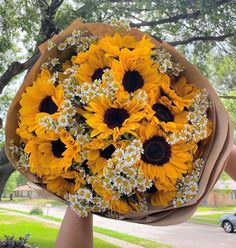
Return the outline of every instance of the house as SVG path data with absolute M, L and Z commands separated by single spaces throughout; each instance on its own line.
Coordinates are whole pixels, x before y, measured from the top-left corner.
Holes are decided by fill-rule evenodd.
M 19 186 L 15 189 L 14 193 L 14 197 L 21 198 L 27 198 L 31 199 L 36 198 L 40 198 L 40 197 L 33 187 L 30 186 L 30 183 L 27 183 L 27 184 Z
M 208 196 L 203 202 L 202 205 L 212 207 L 234 206 L 236 206 L 236 182 L 232 180 L 229 180 L 225 181 L 219 180 L 216 184 L 211 192 Z

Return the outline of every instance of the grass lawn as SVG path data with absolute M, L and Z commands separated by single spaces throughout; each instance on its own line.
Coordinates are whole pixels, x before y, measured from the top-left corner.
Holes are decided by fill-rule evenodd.
M 109 236 L 122 240 L 135 244 L 139 245 L 146 248 L 171 248 L 171 246 L 159 243 L 141 238 L 134 236 L 128 235 L 111 230 L 95 226 L 94 229 L 95 232 L 104 234 L 105 235 Z
M 225 214 L 229 214 L 227 213 L 222 213 L 220 214 L 216 214 L 202 215 L 195 216 L 195 217 L 199 217 L 198 216 L 202 218 L 206 218 L 219 220 L 221 217 L 222 216 Z
M 216 207 L 212 208 L 208 207 L 200 207 L 197 209 L 197 213 L 199 214 L 193 216 L 190 220 L 191 222 L 207 224 L 215 224 L 219 225 L 219 221 L 222 215 L 227 214 L 229 214 L 229 212 L 225 212 L 225 211 L 229 211 L 236 212 L 236 207 L 234 206 L 228 206 L 226 207 Z M 216 212 L 220 211 L 221 213 L 204 214 L 204 212 L 209 212 L 207 211 Z
M 192 217 L 189 221 L 191 222 L 204 224 L 208 224 L 219 225 L 219 220 L 215 220 L 213 219 L 211 220 L 202 218 Z
M 49 224 L 42 223 L 25 217 L 12 215 L 8 215 L 0 211 L 0 239 L 3 239 L 5 234 L 10 236 L 14 235 L 16 239 L 21 236 L 25 236 L 25 234 L 31 234 L 30 243 L 36 245 L 40 248 L 54 248 L 56 238 L 58 233 L 58 229 Z M 94 238 L 94 248 L 119 248 L 119 246 L 114 245 L 97 238 Z
M 219 224 L 219 221 L 221 217 L 225 214 L 229 214 L 225 212 L 220 213 L 222 214 L 215 214 L 201 215 L 197 215 L 193 216 L 190 220 L 191 221 L 199 223 L 212 224 Z
M 45 199 L 41 198 L 37 199 L 28 199 L 16 198 L 15 197 L 13 201 L 10 201 L 9 198 L 3 198 L 2 200 L 3 202 L 16 203 L 28 204 L 30 205 L 45 206 L 47 204 L 51 204 L 53 206 L 59 206 L 64 205 L 66 204 L 60 201 L 49 199 Z
M 201 212 L 214 211 L 220 211 L 229 210 L 236 211 L 236 206 L 228 206 L 226 207 L 217 207 L 213 208 L 207 207 L 199 207 L 197 210 L 197 212 Z
M 111 230 L 95 226 L 94 227 L 94 231 L 98 233 L 104 234 L 104 235 L 112 237 L 129 242 L 130 243 L 136 244 L 141 246 L 145 248 L 172 248 L 171 246 L 160 243 L 156 243 L 158 242 L 148 240 L 134 236 L 129 235 L 121 233 Z M 61 219 L 59 218 L 54 217 L 50 216 L 40 215 L 40 217 L 45 219 L 61 222 Z M 25 214 L 29 214 L 28 212 L 13 210 L 8 209 L 0 208 L 0 214 L 2 209 L 10 212 L 16 212 Z M 101 246 L 96 246 L 99 247 Z M 1 225 L 1 221 L 0 223 Z M 1 231 L 0 232 L 1 235 Z

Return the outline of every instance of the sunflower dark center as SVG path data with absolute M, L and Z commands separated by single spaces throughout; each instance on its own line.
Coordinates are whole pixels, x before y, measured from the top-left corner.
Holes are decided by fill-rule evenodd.
M 57 106 L 52 99 L 52 97 L 50 96 L 48 96 L 44 98 L 41 102 L 39 106 L 39 111 L 41 112 L 45 112 L 49 114 L 53 114 L 57 112 L 58 108 Z
M 156 189 L 155 185 L 154 183 L 151 187 L 146 190 L 147 193 L 153 193 L 157 192 L 157 187 Z
M 126 71 L 123 78 L 122 82 L 123 82 L 124 89 L 130 93 L 131 93 L 143 87 L 144 83 L 143 77 L 141 76 L 139 72 L 134 70 L 135 71 Z
M 166 142 L 165 138 L 159 136 L 155 136 L 150 139 L 144 142 L 143 146 L 144 152 L 142 155 L 142 160 L 147 163 L 158 166 L 161 166 L 169 161 L 171 154 L 171 146 Z
M 153 105 L 152 108 L 155 112 L 155 115 L 160 121 L 165 122 L 172 122 L 174 121 L 174 117 L 170 111 L 165 105 L 158 103 L 157 103 Z
M 107 67 L 103 67 L 105 68 L 100 68 L 96 69 L 91 77 L 92 79 L 92 81 L 99 80 L 99 79 L 102 80 L 102 76 L 104 72 L 105 69 L 110 69 Z
M 108 127 L 112 129 L 113 128 L 118 127 L 120 128 L 125 120 L 130 116 L 128 112 L 124 109 L 120 108 L 109 108 L 111 109 L 107 109 L 104 115 L 104 121 L 107 125 Z
M 115 150 L 115 148 L 112 144 L 108 146 L 104 149 L 102 150 L 100 150 L 100 156 L 106 159 L 110 159 L 112 155 Z
M 51 141 L 52 147 L 52 151 L 54 156 L 58 158 L 62 158 L 63 157 L 62 155 L 65 150 L 66 150 L 66 146 L 65 145 L 61 140 L 62 139 L 59 139 L 55 141 Z

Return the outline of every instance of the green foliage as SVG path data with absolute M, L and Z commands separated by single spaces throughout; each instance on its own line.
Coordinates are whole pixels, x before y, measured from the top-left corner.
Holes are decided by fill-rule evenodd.
M 16 172 L 17 174 L 16 180 L 16 184 L 17 186 L 24 185 L 26 184 L 28 180 L 18 172 Z
M 27 52 L 32 52 L 32 46 L 34 41 L 38 39 L 37 35 L 39 27 L 40 19 L 40 11 L 38 7 L 37 1 L 33 0 L 9 0 L 5 1 L 1 1 L 0 8 L 0 73 L 6 69 L 7 64 L 16 59 L 16 57 L 21 58 L 27 56 Z
M 225 107 L 228 111 L 235 129 L 236 131 L 235 127 L 236 129 L 236 110 L 235 112 L 236 108 L 236 99 L 223 99 L 223 102 Z M 233 96 L 236 97 L 236 91 L 232 92 L 231 93 L 230 91 L 229 96 Z M 236 78 L 235 79 L 236 81 Z
M 20 185 L 24 185 L 27 181 L 27 179 L 21 175 L 18 171 L 14 171 L 16 172 L 12 173 L 7 182 L 4 189 L 4 194 L 7 195 L 12 194 L 10 193 L 14 192 L 15 188 Z
M 2 119 L 3 123 L 3 128 L 0 129 L 0 148 L 4 145 L 5 135 L 5 131 L 4 126 L 7 113 L 7 111 L 13 99 L 19 84 L 17 83 L 20 82 L 22 79 L 20 77 L 16 77 L 4 90 L 2 94 L 0 96 L 0 118 Z
M 14 192 L 15 189 L 17 184 L 16 179 L 18 176 L 18 172 L 13 172 L 9 178 L 4 188 L 4 194 L 7 195 L 8 195 Z
M 0 241 L 0 247 L 4 248 L 8 248 L 12 247 L 17 248 L 32 248 L 36 247 L 36 246 L 27 244 L 28 240 L 29 240 L 30 236 L 31 235 L 27 234 L 23 237 L 19 237 L 19 239 L 17 240 L 14 239 L 14 236 L 9 236 L 5 235 L 5 240 Z
M 236 212 L 236 206 L 228 206 L 226 207 L 200 207 L 197 209 L 197 213 L 201 212 L 205 212 L 212 211 L 210 212 L 215 211 L 227 211 L 229 210 L 234 212 L 235 210 Z
M 67 26 L 70 22 L 77 18 L 90 22 L 98 22 L 110 21 L 112 17 L 119 18 L 124 17 L 134 23 L 151 22 L 153 21 L 164 20 L 162 23 L 146 25 L 141 25 L 141 28 L 155 36 L 167 41 L 186 40 L 193 37 L 210 36 L 218 36 L 224 34 L 235 33 L 235 18 L 236 6 L 235 1 L 227 1 L 223 4 L 219 5 L 220 1 L 210 0 L 206 1 L 198 0 L 194 1 L 184 0 L 164 1 L 166 0 L 156 1 L 149 0 L 143 1 L 85 0 L 65 0 L 59 9 L 55 16 L 55 22 L 60 30 Z M 0 14 L 1 18 L 0 23 L 0 72 L 2 72 L 13 59 L 24 57 L 32 53 L 36 42 L 42 39 L 42 35 L 39 31 L 41 22 L 42 12 L 46 3 L 50 4 L 52 1 L 20 0 L 7 0 L 0 3 Z M 182 46 L 183 50 L 192 57 L 192 54 L 196 54 L 199 66 L 204 61 L 209 51 L 213 48 L 217 48 L 217 53 L 225 54 L 225 50 L 232 50 L 235 46 L 235 36 L 230 36 L 223 45 L 216 41 L 208 42 L 200 42 L 194 43 L 194 46 Z M 173 21 L 165 21 L 180 15 L 188 15 L 184 18 L 178 18 Z M 195 12 L 195 16 L 190 16 Z
M 224 181 L 231 180 L 233 179 L 225 172 L 223 172 L 220 177 L 220 180 Z
M 149 0 L 145 1 L 87 0 L 65 0 L 56 13 L 54 19 L 55 23 L 59 30 L 63 29 L 74 20 L 78 18 L 87 22 L 107 22 L 114 18 L 126 18 L 134 24 L 138 24 L 141 29 L 153 35 L 166 41 L 184 41 L 194 37 L 212 37 L 227 34 L 235 33 L 236 26 L 235 21 L 236 4 L 235 1 L 218 1 L 212 0 L 204 1 L 200 0 L 194 1 L 185 0 L 163 1 L 155 1 Z M 31 0 L 9 0 L 3 1 L 0 5 L 0 73 L 4 71 L 10 62 L 19 59 L 25 59 L 31 55 L 34 49 L 34 45 L 43 38 L 40 30 L 41 20 L 46 4 L 51 4 L 50 0 L 41 1 Z M 178 48 L 207 75 L 216 88 L 219 93 L 228 89 L 232 90 L 235 85 L 235 74 L 236 70 L 235 55 L 235 36 L 231 36 L 223 42 L 214 41 L 194 42 L 193 45 L 180 45 Z M 0 99 L 0 102 L 8 102 L 9 99 Z M 155 21 L 163 21 L 156 24 Z M 183 15 L 182 19 L 177 17 Z
M 233 96 L 235 95 L 236 85 L 236 64 L 235 57 L 236 53 L 233 53 L 233 54 L 225 56 L 218 55 L 212 54 L 208 54 L 207 57 L 206 62 L 207 66 L 205 66 L 203 70 L 206 74 L 211 80 L 212 83 L 217 90 L 219 94 L 223 95 L 227 95 L 228 94 Z
M 42 215 L 43 213 L 42 209 L 41 209 L 37 207 L 36 207 L 32 209 L 31 208 L 30 214 L 33 215 Z
M 21 175 L 18 171 L 16 171 L 12 173 L 7 182 L 4 188 L 4 194 L 7 195 L 8 195 L 14 192 L 14 191 L 17 186 L 25 184 L 27 181 L 27 179 Z

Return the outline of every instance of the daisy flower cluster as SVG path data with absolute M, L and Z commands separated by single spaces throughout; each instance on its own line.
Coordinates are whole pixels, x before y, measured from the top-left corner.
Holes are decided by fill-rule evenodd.
M 83 217 L 87 217 L 90 212 L 94 212 L 98 213 L 101 212 L 101 213 L 105 212 L 108 207 L 108 203 L 101 197 L 98 195 L 94 196 L 94 192 L 91 190 L 87 188 L 81 188 L 77 190 L 75 194 L 66 193 L 65 198 L 71 204 L 71 208 L 76 212 L 78 216 Z
M 209 93 L 204 89 L 198 93 L 195 97 L 192 104 L 191 103 L 190 110 L 188 115 L 188 119 L 191 124 L 192 124 L 193 128 L 193 138 L 195 142 L 197 142 L 204 139 L 208 137 L 208 133 L 210 128 L 211 122 L 208 121 L 207 112 L 210 106 Z
M 114 33 L 98 38 L 77 29 L 61 43 L 55 45 L 52 41 L 48 41 L 48 50 L 56 49 L 58 57 L 45 60 L 37 77 L 25 90 L 20 100 L 19 125 L 16 132 L 20 139 L 20 144 L 12 143 L 12 155 L 17 158 L 19 169 L 30 172 L 35 175 L 45 188 L 67 202 L 79 216 L 85 217 L 91 212 L 108 216 L 127 215 L 133 212 L 144 212 L 149 210 L 151 206 L 166 207 L 180 207 L 192 200 L 197 193 L 201 172 L 205 166 L 201 156 L 212 131 L 212 124 L 209 117 L 210 101 L 207 91 L 188 82 L 184 75 L 184 67 L 174 60 L 168 51 L 156 46 L 145 34 L 140 39 L 129 34 L 130 26 L 123 20 L 114 20 L 111 25 L 114 29 Z
M 20 170 L 24 172 L 28 170 L 29 168 L 29 156 L 28 154 L 24 152 L 24 147 L 20 146 L 18 146 L 14 145 L 14 141 L 12 140 L 10 144 L 10 148 L 12 157 L 15 157 L 17 162 L 17 166 L 19 169 Z
M 64 42 L 60 43 L 59 43 L 57 47 L 59 51 L 63 51 L 69 48 L 73 47 L 76 52 L 82 52 L 87 50 L 90 44 L 96 41 L 96 37 L 92 36 L 85 36 L 82 31 L 78 30 L 74 30 L 72 33 L 72 35 L 66 38 Z M 50 48 L 55 46 L 50 43 L 48 45 L 48 49 L 52 49 Z
M 57 65 L 61 65 L 60 64 L 59 58 L 50 58 L 40 66 L 42 67 L 40 68 L 44 69 L 49 68 L 47 69 L 53 70 L 53 67 L 54 69 Z
M 149 189 L 152 185 L 152 181 L 145 178 L 142 172 L 139 168 L 135 168 L 135 164 L 141 159 L 141 155 L 143 152 L 142 143 L 138 140 L 135 139 L 128 145 L 123 148 L 116 149 L 112 155 L 112 158 L 107 161 L 107 167 L 105 167 L 103 172 L 104 180 L 106 183 L 105 187 L 112 190 L 120 193 L 120 195 L 124 194 L 125 195 L 132 195 L 135 190 L 141 192 L 145 192 L 148 187 Z
M 208 117 L 208 113 L 207 113 L 210 106 L 210 101 L 208 92 L 204 89 L 200 91 L 199 91 L 193 100 L 191 105 L 190 106 L 187 116 L 188 123 L 184 125 L 183 129 L 176 133 L 175 132 L 171 134 L 168 138 L 168 142 L 171 144 L 174 144 L 178 142 L 187 140 L 191 140 L 193 139 L 196 143 L 208 137 L 210 132 L 211 132 L 211 126 L 212 124 Z
M 173 199 L 173 204 L 175 208 L 176 208 L 180 207 L 194 199 L 198 192 L 198 184 L 202 170 L 204 167 L 205 163 L 203 159 L 199 158 L 200 159 L 195 160 L 193 164 L 193 168 L 192 172 L 185 175 L 182 179 L 177 182 L 176 186 L 178 190 L 175 199 Z
M 171 59 L 172 56 L 166 49 L 162 48 L 156 48 L 154 49 L 153 50 L 152 57 L 155 62 L 157 63 L 159 68 L 157 69 L 161 72 L 160 73 L 168 73 L 175 75 L 173 76 L 178 76 L 184 69 L 182 65 L 180 63 L 176 62 Z

